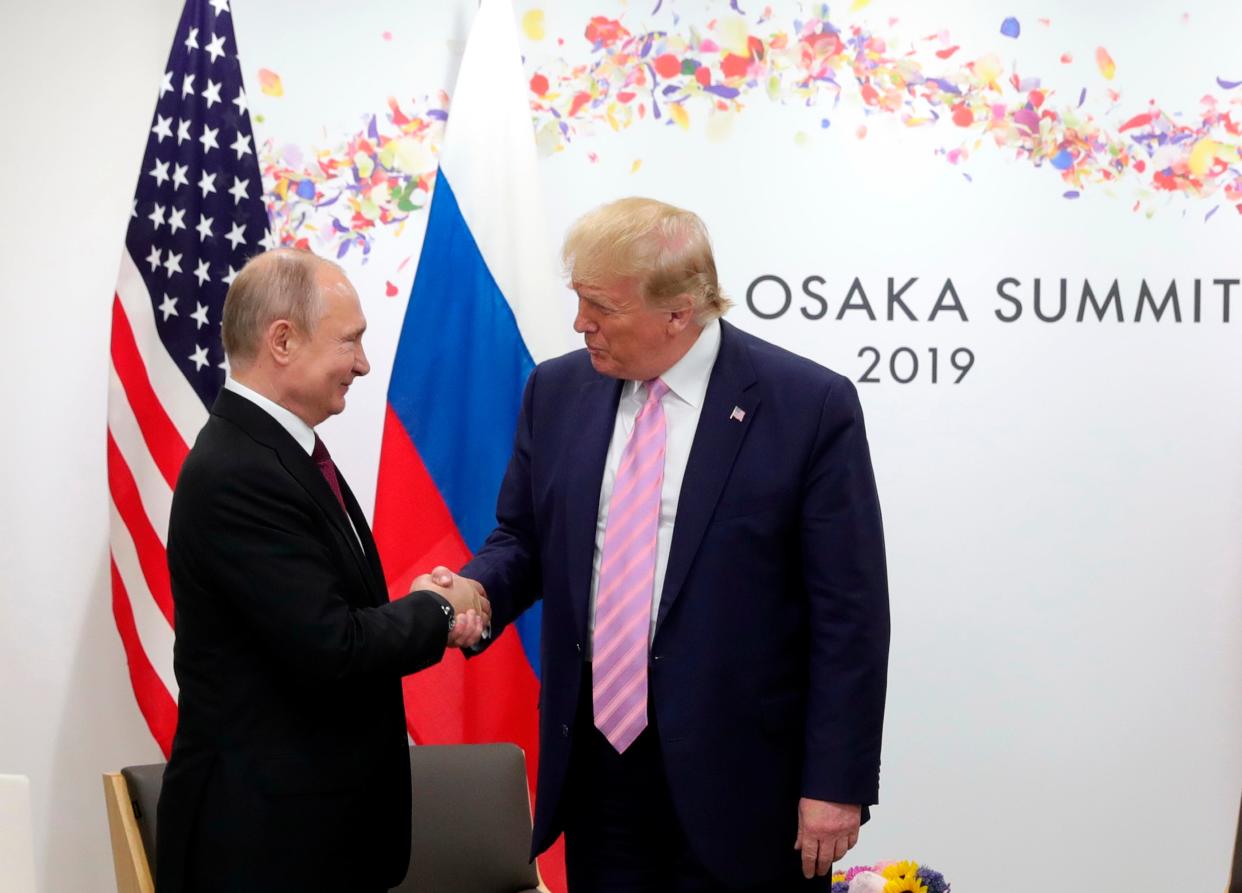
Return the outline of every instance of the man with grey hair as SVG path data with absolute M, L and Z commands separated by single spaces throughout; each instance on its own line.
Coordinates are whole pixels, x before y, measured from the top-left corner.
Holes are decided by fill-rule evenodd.
M 167 549 L 176 627 L 174 666 L 180 691 L 178 725 L 158 807 L 157 889 L 164 893 L 184 891 L 385 890 L 403 880 L 409 861 L 411 814 L 408 752 L 400 677 L 439 662 L 446 648 L 477 644 L 490 608 L 484 599 L 439 588 L 425 577 L 415 581 L 416 591 L 390 602 L 380 561 L 364 514 L 313 428 L 342 409 L 351 383 L 371 368 L 361 343 L 366 324 L 357 295 L 339 267 L 305 252 L 279 248 L 252 259 L 235 278 L 225 300 L 222 334 L 231 372 L 181 470 L 173 498 Z
M 880 513 L 859 400 L 850 380 L 728 325 L 707 231 L 697 215 L 650 199 L 623 199 L 584 215 L 571 229 L 564 246 L 565 269 L 579 298 L 575 327 L 586 349 L 540 364 L 528 379 L 510 464 L 498 499 L 498 526 L 456 579 L 438 567 L 433 578 L 490 596 L 496 633 L 542 596 L 540 757 L 533 851 L 545 850 L 563 829 L 570 893 L 828 889 L 829 866 L 855 844 L 867 806 L 876 802 L 889 635 L 886 571 Z

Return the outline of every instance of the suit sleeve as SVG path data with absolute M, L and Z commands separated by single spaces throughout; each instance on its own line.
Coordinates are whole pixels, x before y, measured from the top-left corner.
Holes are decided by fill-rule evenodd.
M 885 701 L 890 627 L 885 553 L 880 509 L 861 408 L 853 384 L 836 376 L 825 398 L 807 474 L 801 521 L 803 573 L 809 599 L 810 646 L 808 699 L 802 795 L 840 803 L 872 804 L 877 802 L 881 739 Z
M 483 583 L 492 606 L 492 637 L 484 645 L 495 641 L 504 627 L 518 617 L 539 595 L 541 588 L 541 572 L 531 479 L 532 463 L 534 402 L 538 368 L 530 375 L 526 384 L 511 457 L 499 492 L 497 504 L 497 525 L 471 561 L 460 572 Z
M 279 468 L 245 465 L 225 475 L 191 481 L 183 493 L 179 483 L 170 528 L 170 563 L 175 573 L 198 590 L 198 597 L 225 600 L 227 614 L 267 645 L 270 652 L 296 670 L 317 678 L 338 679 L 371 674 L 395 676 L 416 672 L 441 660 L 447 641 L 446 601 L 434 592 L 420 591 L 381 606 L 359 607 L 371 600 L 368 594 L 348 592 L 350 584 L 339 568 L 339 557 L 324 539 L 323 523 L 309 497 Z

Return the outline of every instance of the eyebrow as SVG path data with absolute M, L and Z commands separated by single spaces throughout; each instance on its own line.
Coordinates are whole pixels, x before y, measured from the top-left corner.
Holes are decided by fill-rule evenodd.
M 616 305 L 602 296 L 589 293 L 584 293 L 579 290 L 578 294 L 580 298 L 595 306 L 607 309 L 616 309 Z

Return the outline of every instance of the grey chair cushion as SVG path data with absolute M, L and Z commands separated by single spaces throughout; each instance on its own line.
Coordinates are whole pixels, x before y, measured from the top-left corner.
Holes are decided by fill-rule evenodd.
M 154 877 L 156 862 L 156 810 L 161 788 L 165 764 L 155 764 L 126 767 L 120 770 L 127 786 L 151 872 Z
M 537 893 L 538 876 L 535 866 L 528 861 L 531 835 L 530 811 L 524 756 L 520 749 L 510 744 L 421 746 L 410 748 L 413 800 L 411 867 L 404 882 L 392 893 Z M 151 870 L 154 876 L 157 855 L 156 810 L 165 767 L 163 763 L 122 768 Z
M 528 861 L 532 827 L 523 751 L 512 744 L 417 746 L 411 748 L 413 803 L 412 853 L 408 877 L 393 893 L 518 893 L 535 890 L 539 882 L 536 867 Z

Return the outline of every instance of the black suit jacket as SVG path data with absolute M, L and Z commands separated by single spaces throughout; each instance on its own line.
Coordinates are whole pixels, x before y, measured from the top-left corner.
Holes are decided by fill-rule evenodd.
M 850 380 L 722 322 L 720 350 L 711 374 L 683 481 L 649 663 L 649 687 L 667 779 L 678 817 L 697 855 L 729 886 L 759 885 L 787 874 L 795 864 L 796 809 L 799 796 L 864 805 L 877 802 L 890 620 L 882 526 L 861 408 Z M 542 595 L 540 757 L 534 843 L 540 851 L 555 839 L 577 723 L 600 486 L 622 383 L 595 372 L 584 350 L 540 364 L 528 380 L 511 461 L 498 499 L 498 526 L 462 573 L 482 581 L 492 602 L 494 632 Z
M 399 883 L 408 867 L 411 815 L 408 752 L 400 678 L 439 661 L 447 643 L 447 603 L 439 595 L 422 591 L 389 603 L 380 561 L 365 518 L 343 478 L 340 482 L 354 530 L 313 461 L 277 421 L 245 397 L 223 390 L 181 471 L 173 498 L 167 547 L 176 623 L 174 667 L 180 690 L 178 725 L 158 807 L 157 889 L 161 891 L 332 891 L 385 888 Z

